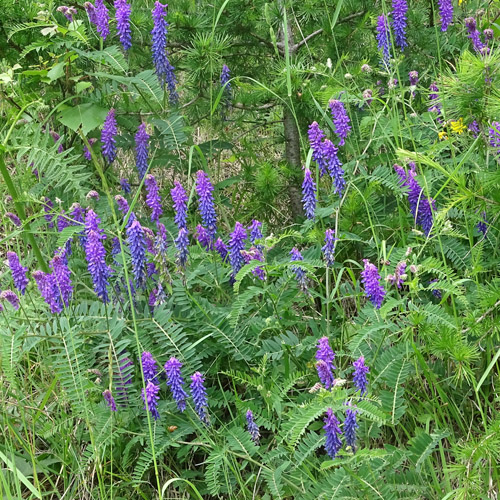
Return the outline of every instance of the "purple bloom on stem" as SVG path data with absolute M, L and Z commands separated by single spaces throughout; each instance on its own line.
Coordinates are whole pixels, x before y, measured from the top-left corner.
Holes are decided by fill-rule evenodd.
M 375 265 L 370 263 L 368 259 L 363 259 L 365 266 L 361 274 L 363 283 L 365 288 L 365 293 L 375 307 L 379 309 L 384 299 L 386 293 L 381 283 L 381 279 L 377 268 Z
M 251 247 L 248 251 L 242 250 L 241 254 L 243 257 L 245 264 L 249 264 L 252 260 L 256 260 L 260 262 L 264 262 L 264 257 L 261 251 L 256 247 Z M 259 266 L 252 269 L 252 274 L 258 278 L 263 281 L 267 278 L 264 269 L 260 266 Z
M 189 254 L 189 248 L 188 250 L 189 245 L 188 232 L 186 228 L 180 228 L 179 231 L 178 236 L 174 242 L 177 250 L 177 255 L 178 265 L 183 268 L 185 268 Z
M 186 400 L 188 396 L 183 387 L 184 381 L 181 372 L 182 363 L 174 357 L 171 357 L 166 363 L 164 368 L 167 376 L 167 385 L 171 388 L 173 399 L 176 401 L 178 409 L 182 412 L 186 409 Z
M 406 16 L 408 8 L 406 0 L 392 0 L 392 8 L 393 6 L 392 17 L 393 18 L 392 25 L 394 34 L 395 44 L 403 51 L 407 45 L 406 38 L 406 32 L 407 20 Z
M 416 179 L 416 173 L 413 167 L 408 173 L 407 180 L 407 184 L 409 189 L 408 194 L 410 209 L 413 215 L 415 222 L 420 224 L 426 236 L 428 236 L 431 230 L 433 223 L 433 210 L 435 210 L 435 200 L 425 197 L 422 189 Z
M 85 144 L 84 143 L 83 149 L 83 153 L 86 160 L 91 161 L 92 159 L 91 152 Z M 88 141 L 90 147 L 92 148 L 92 145 L 98 140 L 95 138 L 89 138 Z
M 128 213 L 129 209 L 129 205 L 126 199 L 121 195 L 115 195 L 115 200 L 118 206 L 119 211 L 123 214 L 125 215 Z
M 59 296 L 59 292 L 57 288 L 54 283 L 53 274 L 47 274 L 39 270 L 33 273 L 33 276 L 37 284 L 39 290 L 42 297 L 49 306 L 52 314 L 61 312 L 63 308 Z
M 175 213 L 174 221 L 177 225 L 180 230 L 182 228 L 187 229 L 187 205 L 188 197 L 182 185 L 178 181 L 174 181 L 174 188 L 171 189 L 171 195 L 173 202 L 173 206 Z
M 474 138 L 477 138 L 479 136 L 480 132 L 480 128 L 478 122 L 475 120 L 474 120 L 468 125 L 468 129 L 472 134 Z
M 50 134 L 56 143 L 60 140 L 60 136 L 57 132 L 53 131 L 50 131 Z M 58 153 L 62 153 L 64 150 L 63 144 L 61 142 L 58 147 Z
M 366 374 L 370 372 L 369 367 L 365 365 L 365 361 L 363 356 L 360 356 L 360 358 L 352 363 L 355 370 L 353 376 L 353 381 L 356 388 L 360 391 L 360 395 L 363 396 L 367 391 L 367 387 L 368 383 Z
M 115 111 L 112 107 L 108 113 L 105 120 L 102 131 L 101 135 L 102 149 L 102 153 L 104 157 L 108 163 L 112 163 L 116 157 L 116 140 L 115 138 L 117 134 L 117 124 L 115 116 Z
M 151 353 L 147 351 L 144 351 L 141 356 L 143 374 L 145 382 L 151 381 L 158 384 L 158 380 L 157 376 L 158 370 L 156 362 L 153 357 Z
M 118 35 L 123 48 L 126 51 L 130 49 L 132 45 L 131 38 L 130 18 L 131 12 L 131 7 L 126 0 L 115 0 L 114 4 L 116 11 L 115 15 L 116 19 L 116 23 Z
M 17 289 L 24 295 L 27 286 L 29 282 L 27 275 L 28 268 L 21 265 L 18 255 L 14 252 L 8 251 L 7 256 L 8 264 L 11 270 L 14 284 Z
M 474 49 L 476 52 L 480 52 L 485 47 L 480 38 L 480 34 L 476 26 L 476 21 L 473 17 L 469 17 L 465 19 L 465 24 L 467 28 L 468 32 L 468 37 L 472 40 Z
M 255 423 L 253 413 L 249 408 L 246 413 L 247 429 L 250 435 L 253 442 L 257 445 L 259 444 L 260 434 L 258 425 Z
M 248 229 L 249 229 L 250 235 L 250 240 L 251 244 L 255 244 L 256 240 L 259 240 L 263 238 L 262 229 L 262 224 L 260 221 L 253 219 L 251 224 Z M 257 245 L 255 246 L 261 250 L 262 250 L 262 245 Z
M 56 289 L 57 296 L 64 306 L 68 307 L 73 291 L 69 268 L 66 260 L 63 256 L 56 254 L 50 262 L 50 267 L 52 270 L 52 277 L 53 285 Z
M 440 18 L 441 20 L 441 31 L 446 32 L 449 26 L 453 19 L 453 6 L 451 0 L 438 0 Z
M 325 232 L 325 244 L 322 248 L 323 256 L 324 254 L 325 261 L 328 267 L 332 267 L 334 264 L 335 240 L 336 242 L 335 234 L 334 230 L 328 228 Z
M 92 200 L 99 201 L 100 197 L 99 193 L 97 191 L 93 190 L 92 190 L 87 193 L 86 198 L 88 200 Z
M 325 136 L 324 132 L 320 129 L 318 124 L 315 120 L 309 127 L 308 131 L 308 135 L 310 146 L 313 151 L 312 160 L 315 161 L 318 166 L 321 177 L 326 174 L 327 169 L 326 161 L 324 157 L 323 148 L 323 140 Z
M 489 129 L 489 145 L 495 149 L 495 153 L 497 157 L 500 156 L 500 122 L 495 121 L 491 123 L 491 125 Z
M 330 109 L 334 126 L 334 130 L 339 139 L 339 146 L 343 146 L 345 144 L 345 140 L 351 129 L 350 124 L 349 126 L 350 121 L 349 117 L 342 102 L 338 100 L 330 100 L 329 105 Z
M 339 421 L 335 416 L 332 409 L 328 407 L 324 421 L 325 425 L 322 427 L 325 431 L 326 436 L 325 449 L 330 457 L 330 458 L 334 459 L 341 448 L 342 447 L 342 443 L 339 436 L 342 434 L 339 425 Z
M 442 295 L 441 290 L 434 288 L 430 291 L 432 291 L 432 293 L 436 298 L 440 300 L 442 299 Z M 430 280 L 429 283 L 430 284 L 432 285 L 434 283 L 438 282 L 438 281 L 437 277 L 436 279 Z
M 230 71 L 227 65 L 224 64 L 221 71 L 220 80 L 221 86 L 223 89 L 221 100 L 222 108 L 222 118 L 225 119 L 225 111 L 229 108 L 231 101 L 232 96 L 232 92 L 230 80 Z
M 481 219 L 476 226 L 479 232 L 480 232 L 485 236 L 487 232 L 488 228 L 487 224 L 488 224 L 486 213 L 484 210 L 481 214 Z
M 99 34 L 104 41 L 109 34 L 109 11 L 105 5 L 103 0 L 95 0 L 95 19 L 96 29 Z
M 117 410 L 116 404 L 111 392 L 109 389 L 106 389 L 102 394 L 105 401 L 107 405 L 110 409 L 111 411 L 116 412 Z
M 62 13 L 70 23 L 71 22 L 73 21 L 73 17 L 77 12 L 77 11 L 74 7 L 60 6 L 55 10 Z
M 387 276 L 387 281 L 392 284 L 394 285 L 394 284 L 400 289 L 402 285 L 403 285 L 406 278 L 406 261 L 402 261 L 397 264 L 394 275 L 390 274 L 392 275 Z
M 215 243 L 215 249 L 219 254 L 220 255 L 223 262 L 227 260 L 228 255 L 228 251 L 227 247 L 221 238 L 218 238 Z
M 200 169 L 197 173 L 196 188 L 199 198 L 199 210 L 202 218 L 203 224 L 206 228 L 211 238 L 214 239 L 217 228 L 216 221 L 216 214 L 214 206 L 213 190 L 214 190 L 213 186 L 207 174 Z
M 10 219 L 13 224 L 17 227 L 20 227 L 22 224 L 20 218 L 15 214 L 11 212 L 7 212 L 6 211 L 5 216 Z
M 148 162 L 149 140 L 150 137 L 146 130 L 146 126 L 145 123 L 141 123 L 135 136 L 136 165 L 140 181 L 145 176 L 148 168 Z
M 120 186 L 124 193 L 126 194 L 130 194 L 131 190 L 130 183 L 129 185 L 128 179 L 124 178 L 121 178 L 120 181 Z
M 382 15 L 378 17 L 377 26 L 377 34 L 378 48 L 382 54 L 382 61 L 385 66 L 389 66 L 390 62 L 390 52 L 391 44 L 389 27 L 389 23 L 386 15 Z
M 89 17 L 89 21 L 93 24 L 97 24 L 97 16 L 95 6 L 90 2 L 85 2 L 84 5 L 85 10 L 86 10 Z
M 140 393 L 145 404 L 144 409 L 149 410 L 155 421 L 160 418 L 160 416 L 157 407 L 159 398 L 158 394 L 160 390 L 160 386 L 151 381 L 146 384 L 145 392 L 143 388 Z
M 244 264 L 244 258 L 241 252 L 245 247 L 245 241 L 247 237 L 247 233 L 244 227 L 240 222 L 236 222 L 234 231 L 230 234 L 229 243 L 229 259 L 233 270 L 232 275 L 233 281 L 235 277 Z
M 54 226 L 53 219 L 52 211 L 53 209 L 53 204 L 51 200 L 47 197 L 44 197 L 44 208 L 45 216 L 44 214 L 45 219 L 48 223 L 49 228 L 51 228 Z
M 161 198 L 159 193 L 159 189 L 154 176 L 150 174 L 148 174 L 145 179 L 145 183 L 147 191 L 146 203 L 152 211 L 151 216 L 151 221 L 158 222 L 159 218 L 163 212 L 161 205 Z
M 341 196 L 345 186 L 344 174 L 344 170 L 341 168 L 342 164 L 339 159 L 337 155 L 338 149 L 329 139 L 325 139 L 323 146 L 323 153 L 327 168 L 330 175 L 333 180 L 334 188 L 334 192 Z
M 159 254 L 164 257 L 167 251 L 167 233 L 164 224 L 158 222 L 157 227 L 157 234 L 155 238 L 154 247 L 155 252 L 153 253 Z
M 318 375 L 321 382 L 325 387 L 326 389 L 330 389 L 334 385 L 335 381 L 333 375 L 333 370 L 336 368 L 333 363 L 335 355 L 329 343 L 328 337 L 325 336 L 320 338 L 317 345 L 316 360 L 318 361 L 317 366 Z
M 61 213 L 57 218 L 57 226 L 58 232 L 62 232 L 63 230 L 64 229 L 70 225 L 70 222 L 65 214 L 64 210 L 63 209 Z
M 0 293 L 0 300 L 5 300 L 10 303 L 12 307 L 16 310 L 18 310 L 20 306 L 19 298 L 18 297 L 13 291 L 9 290 L 5 290 Z
M 192 382 L 190 386 L 190 390 L 195 406 L 195 410 L 199 417 L 202 422 L 208 425 L 209 422 L 207 413 L 208 403 L 206 390 L 204 386 L 204 382 L 205 380 L 203 376 L 200 372 L 195 372 L 191 377 Z
M 357 424 L 357 410 L 351 407 L 350 402 L 346 411 L 346 416 L 344 422 L 344 433 L 346 445 L 351 447 L 354 454 L 356 450 L 356 429 L 359 428 L 359 424 Z
M 302 186 L 302 191 L 303 195 L 302 200 L 305 214 L 308 219 L 314 220 L 315 216 L 316 204 L 317 201 L 316 196 L 316 185 L 312 178 L 310 169 L 306 167 L 305 172 L 304 180 Z
M 143 229 L 139 221 L 138 220 L 134 220 L 127 230 L 127 240 L 130 250 L 132 264 L 132 268 L 136 287 L 142 287 L 145 285 L 146 277 L 146 242 Z
M 167 4 L 163 5 L 158 1 L 156 1 L 152 14 L 154 25 L 152 32 L 152 56 L 155 69 L 160 85 L 164 88 L 166 83 L 169 93 L 169 101 L 174 104 L 178 101 L 178 95 L 176 89 L 176 85 L 177 81 L 174 72 L 174 68 L 170 63 L 167 54 L 167 30 L 168 24 L 166 20 L 167 10 Z
M 410 85 L 412 86 L 416 86 L 418 83 L 419 75 L 417 71 L 410 71 L 409 74 Z
M 297 281 L 301 290 L 305 293 L 307 293 L 308 283 L 307 275 L 305 270 L 301 266 L 295 265 L 291 267 L 295 275 Z M 293 247 L 289 254 L 292 262 L 299 261 L 304 261 L 303 257 L 299 250 L 295 247 Z
M 212 249 L 212 245 L 213 243 L 211 238 L 207 231 L 204 227 L 199 224 L 198 224 L 196 228 L 196 230 L 195 237 L 200 244 L 204 249 L 208 251 Z

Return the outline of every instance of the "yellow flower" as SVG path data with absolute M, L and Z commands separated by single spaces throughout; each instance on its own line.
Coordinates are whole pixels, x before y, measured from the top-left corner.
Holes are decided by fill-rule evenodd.
M 442 131 L 438 133 L 439 138 L 440 140 L 444 140 L 448 139 L 448 135 L 447 135 L 446 131 Z
M 459 0 L 458 2 L 459 6 L 460 6 L 467 0 Z
M 462 134 L 466 129 L 466 127 L 463 122 L 463 118 L 458 119 L 460 120 L 455 121 L 451 121 L 450 124 L 452 132 L 458 134 Z

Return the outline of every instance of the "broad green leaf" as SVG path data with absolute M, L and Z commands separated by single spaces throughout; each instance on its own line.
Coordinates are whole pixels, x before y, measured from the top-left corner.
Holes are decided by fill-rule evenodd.
M 64 109 L 59 114 L 59 121 L 64 125 L 76 132 L 81 127 L 84 134 L 87 135 L 92 130 L 102 125 L 108 111 L 94 103 L 87 103 Z

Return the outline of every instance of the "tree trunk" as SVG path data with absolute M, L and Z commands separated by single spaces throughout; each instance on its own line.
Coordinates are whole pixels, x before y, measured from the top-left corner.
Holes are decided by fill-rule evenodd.
M 301 157 L 299 132 L 293 115 L 288 107 L 284 105 L 283 114 L 285 146 L 285 158 L 293 174 L 290 179 L 288 187 L 288 192 L 293 219 L 303 216 L 303 210 L 300 190 L 298 186 L 298 180 L 301 176 Z

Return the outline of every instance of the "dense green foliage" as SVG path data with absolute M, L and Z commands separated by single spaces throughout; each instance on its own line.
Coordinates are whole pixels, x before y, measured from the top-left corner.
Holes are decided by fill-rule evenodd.
M 500 118 L 499 3 L 465 1 L 454 5 L 454 19 L 446 33 L 440 30 L 438 2 L 419 1 L 409 4 L 406 49 L 391 48 L 391 66 L 382 66 L 376 38 L 377 17 L 392 10 L 390 2 L 295 0 L 172 1 L 169 7 L 168 54 L 178 80 L 179 103 L 173 105 L 157 78 L 151 57 L 152 1 L 131 0 L 132 48 L 122 51 L 110 1 L 111 33 L 103 42 L 79 1 L 73 23 L 68 21 L 53 2 L 0 0 L 0 257 L 16 251 L 31 280 L 17 310 L 0 299 L 0 490 L 2 498 L 147 499 L 155 498 L 316 499 L 497 499 L 500 481 L 500 272 L 500 144 L 491 145 L 490 130 Z M 149 171 L 159 183 L 169 247 L 163 259 L 149 248 L 147 258 L 157 266 L 144 288 L 131 286 L 132 260 L 126 224 L 114 200 L 125 177 L 133 188 L 126 198 L 141 225 L 157 233 L 146 198 L 146 189 L 135 167 L 134 135 L 143 121 L 150 135 Z M 263 223 L 263 262 L 252 260 L 231 277 L 231 266 L 214 250 L 207 251 L 194 236 L 201 219 L 195 183 L 198 170 L 205 170 L 213 182 L 218 234 L 226 243 L 238 220 L 247 228 L 255 218 Z M 353 127 L 339 153 L 347 183 L 341 197 L 333 191 L 330 175 L 320 176 L 306 133 L 314 120 L 331 140 L 336 139 L 328 102 L 334 98 L 343 101 Z M 78 222 L 57 229 L 75 202 L 92 209 L 100 216 L 110 274 L 111 303 L 103 304 L 94 292 Z M 205 375 L 210 426 L 199 420 L 190 398 L 185 412 L 179 412 L 164 378 L 163 365 L 173 356 L 181 360 L 186 383 L 197 370 Z M 68 243 L 73 297 L 61 313 L 51 313 L 31 275 L 37 268 L 47 272 L 56 251 Z M 325 453 L 324 413 L 331 407 L 344 429 L 348 401 L 358 409 L 357 449 L 345 446 L 333 460 Z M 410 212 L 409 188 L 402 186 L 393 164 L 409 169 L 413 161 L 423 201 L 433 197 L 432 229 L 427 236 Z M 171 188 L 179 180 L 188 192 L 189 260 L 179 267 Z M 161 369 L 158 421 L 144 408 L 141 352 L 150 351 Z M 318 339 L 326 335 L 336 354 L 333 389 L 319 388 L 315 356 Z M 387 294 L 379 310 L 367 298 L 361 274 L 366 258 L 378 267 Z M 110 165 L 101 156 L 101 131 L 109 109 L 116 109 L 118 158 Z M 301 202 L 302 166 L 310 167 L 319 192 L 315 220 L 305 219 Z M 493 29 L 488 53 L 475 52 L 463 19 L 475 16 L 479 30 Z M 362 399 L 353 382 L 353 362 L 362 356 L 369 367 L 368 393 Z M 335 264 L 328 268 L 321 252 L 327 228 L 335 229 Z M 308 290 L 299 287 L 290 253 L 293 246 L 302 252 L 301 268 L 307 273 Z M 247 431 L 246 410 L 251 410 L 261 431 L 258 445 Z M 15 289 L 8 264 L 0 267 L 0 290 Z M 231 70 L 229 101 L 219 79 L 223 63 Z M 402 287 L 390 283 L 400 262 L 407 262 Z M 433 108 L 428 88 L 434 81 L 439 89 L 439 115 Z M 112 412 L 102 397 L 107 388 L 115 395 L 119 411 Z M 165 298 L 153 307 L 147 301 L 160 284 Z M 410 87 L 408 72 L 419 71 L 419 84 Z M 133 377 L 124 396 L 119 389 L 124 377 Z M 94 138 L 91 162 L 82 153 Z M 19 227 L 10 221 L 8 211 L 22 218 Z M 119 241 L 120 249 L 110 256 L 113 238 Z M 254 275 L 256 267 L 265 271 L 265 281 Z

